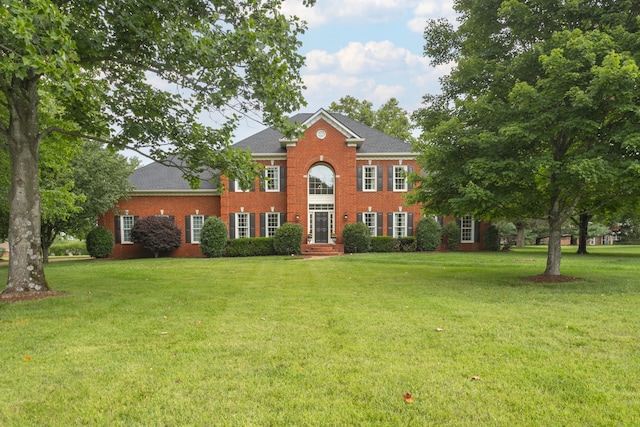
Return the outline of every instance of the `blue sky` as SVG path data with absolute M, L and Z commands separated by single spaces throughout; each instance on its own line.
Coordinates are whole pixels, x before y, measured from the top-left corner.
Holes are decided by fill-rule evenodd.
M 302 0 L 287 0 L 282 11 L 295 15 L 307 21 L 309 29 L 301 39 L 303 44 L 300 53 L 306 56 L 306 65 L 301 74 L 307 88 L 303 93 L 308 104 L 302 111 L 314 112 L 321 108 L 328 108 L 330 103 L 348 95 L 372 102 L 376 109 L 393 96 L 405 110 L 412 111 L 420 107 L 422 95 L 439 92 L 439 77 L 448 73 L 450 68 L 446 66 L 432 67 L 423 55 L 423 33 L 427 19 L 444 17 L 454 21 L 453 0 L 317 0 L 313 8 L 302 7 Z M 265 128 L 258 123 L 247 123 L 237 134 L 238 140 Z

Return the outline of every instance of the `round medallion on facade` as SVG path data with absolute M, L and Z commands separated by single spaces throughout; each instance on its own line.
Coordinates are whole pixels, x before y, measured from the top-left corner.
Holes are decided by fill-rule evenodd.
M 321 129 L 317 131 L 316 135 L 318 139 L 324 139 L 326 136 L 326 131 L 322 129 Z

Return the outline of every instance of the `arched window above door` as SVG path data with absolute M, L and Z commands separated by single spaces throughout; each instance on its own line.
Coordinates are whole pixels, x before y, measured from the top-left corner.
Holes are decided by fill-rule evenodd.
M 324 164 L 317 164 L 310 168 L 308 175 L 308 184 L 309 182 L 308 194 L 312 195 L 329 194 L 334 194 L 335 180 L 335 175 L 332 169 L 328 166 Z

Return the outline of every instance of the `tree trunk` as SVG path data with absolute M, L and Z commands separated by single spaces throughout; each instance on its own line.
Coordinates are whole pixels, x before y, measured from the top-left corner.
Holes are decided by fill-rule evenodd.
M 580 213 L 579 224 L 579 234 L 578 249 L 577 254 L 588 254 L 587 248 L 588 230 L 589 223 L 592 216 L 588 214 L 583 212 L 584 213 Z
M 559 204 L 556 199 L 552 204 L 548 218 L 549 227 L 548 252 L 546 268 L 544 274 L 545 276 L 560 275 L 560 267 L 562 254 L 561 251 L 562 231 L 562 227 L 564 220 L 561 214 Z
M 516 222 L 515 224 L 517 232 L 516 241 L 516 247 L 519 249 L 523 249 L 525 246 L 525 226 L 523 222 Z
M 40 224 L 41 220 L 39 183 L 38 178 L 38 97 L 37 92 L 38 76 L 30 76 L 23 79 L 14 79 L 7 98 L 10 116 L 9 129 L 7 137 L 11 169 L 11 185 L 9 195 L 10 210 L 9 227 L 9 238 L 10 258 L 7 284 L 2 293 L 6 294 L 20 292 L 45 292 L 50 290 L 45 277 L 41 253 Z

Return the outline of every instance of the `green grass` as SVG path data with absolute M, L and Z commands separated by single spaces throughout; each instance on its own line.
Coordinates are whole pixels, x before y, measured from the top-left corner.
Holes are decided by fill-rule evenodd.
M 138 425 L 339 426 L 353 425 L 408 426 L 632 426 L 640 424 L 640 342 L 638 338 L 640 297 L 640 247 L 602 247 L 589 256 L 563 255 L 562 274 L 584 278 L 578 282 L 554 284 L 524 283 L 521 278 L 543 272 L 547 254 L 539 248 L 503 253 L 367 254 L 312 260 L 282 258 L 186 259 L 153 259 L 129 261 L 73 261 L 48 264 L 46 275 L 54 290 L 69 292 L 66 296 L 37 301 L 0 305 L 0 426 Z M 411 392 L 415 402 L 406 404 L 401 394 Z M 0 280 L 5 283 L 7 267 L 0 264 Z

